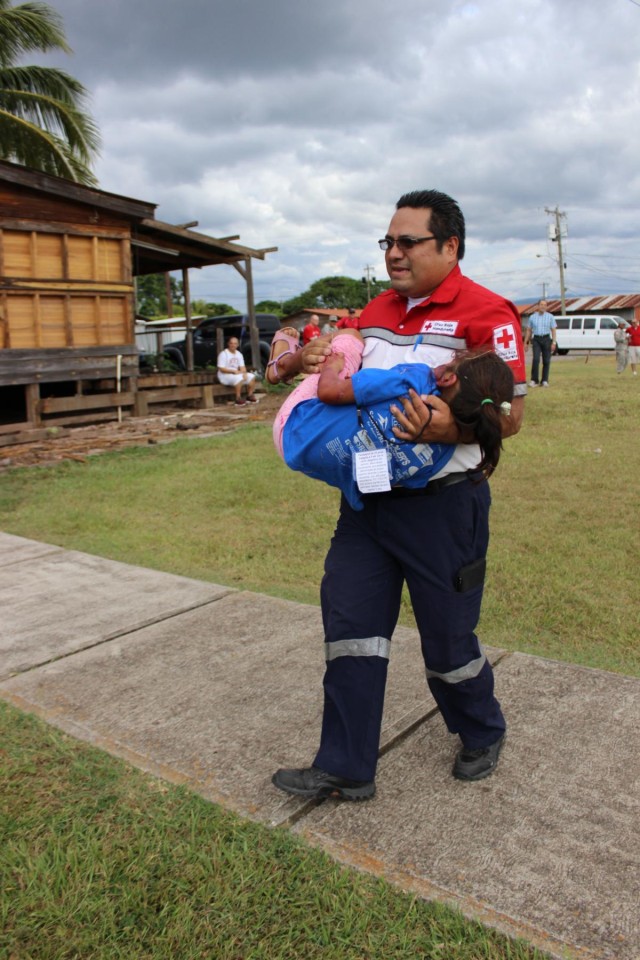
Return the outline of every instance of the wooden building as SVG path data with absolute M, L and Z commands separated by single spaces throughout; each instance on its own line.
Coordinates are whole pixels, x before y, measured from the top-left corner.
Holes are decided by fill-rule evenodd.
M 47 423 L 76 422 L 114 417 L 116 410 L 136 414 L 145 413 L 149 403 L 161 399 L 162 382 L 150 383 L 139 376 L 135 331 L 134 277 L 182 270 L 185 292 L 186 325 L 190 330 L 188 269 L 216 264 L 230 264 L 246 279 L 248 310 L 253 312 L 252 261 L 277 248 L 257 250 L 238 245 L 237 238 L 218 239 L 154 219 L 155 204 L 120 196 L 0 161 L 0 434 L 35 428 Z M 204 404 L 212 402 L 212 390 L 201 390 L 212 383 L 211 375 L 188 374 L 172 378 L 163 397 L 171 399 L 170 391 L 191 389 L 194 399 L 201 394 Z

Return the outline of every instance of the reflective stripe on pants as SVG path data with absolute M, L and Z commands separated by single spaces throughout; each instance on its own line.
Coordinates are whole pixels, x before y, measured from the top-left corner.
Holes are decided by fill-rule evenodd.
M 326 645 L 329 651 L 324 681 L 324 710 L 320 749 L 313 763 L 329 772 L 357 780 L 373 780 L 377 762 L 390 643 L 399 613 L 403 583 L 407 583 L 419 631 L 429 686 L 450 731 L 459 733 L 464 744 L 471 748 L 492 744 L 506 728 L 493 688 L 493 673 L 480 648 L 475 632 L 480 610 L 483 585 L 459 594 L 453 587 L 459 570 L 487 553 L 490 494 L 488 484 L 468 481 L 443 489 L 437 496 L 400 499 L 382 496 L 366 497 L 364 510 L 355 512 L 343 501 L 336 531 L 326 561 L 321 596 Z

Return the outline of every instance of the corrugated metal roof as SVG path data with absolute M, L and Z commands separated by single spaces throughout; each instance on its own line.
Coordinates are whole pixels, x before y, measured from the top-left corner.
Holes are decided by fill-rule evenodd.
M 616 305 L 617 309 L 625 308 L 629 308 L 636 307 L 640 305 L 640 295 L 625 295 L 618 297 L 619 301 Z
M 613 313 L 617 310 L 635 308 L 640 307 L 640 293 L 623 295 L 589 296 L 565 299 L 566 313 Z M 559 315 L 562 311 L 561 299 L 547 298 L 548 312 Z M 519 310 L 522 315 L 528 315 L 534 312 L 538 307 L 540 299 L 530 304 L 520 305 Z

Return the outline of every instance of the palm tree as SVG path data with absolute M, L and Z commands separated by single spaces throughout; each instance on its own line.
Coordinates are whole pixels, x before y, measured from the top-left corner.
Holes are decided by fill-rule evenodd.
M 70 53 L 60 16 L 48 4 L 34 1 L 12 6 L 10 0 L 0 0 L 0 157 L 52 174 L 90 185 L 98 183 L 88 167 L 99 148 L 99 135 L 93 120 L 83 109 L 87 91 L 78 81 L 59 69 L 39 66 L 19 66 L 15 63 L 25 52 L 59 50 Z

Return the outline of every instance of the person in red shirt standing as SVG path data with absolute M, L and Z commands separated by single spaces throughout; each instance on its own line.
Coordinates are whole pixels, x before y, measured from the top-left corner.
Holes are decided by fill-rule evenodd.
M 348 315 L 340 319 L 337 324 L 338 329 L 358 328 L 358 318 L 354 308 L 349 308 Z
M 282 791 L 307 798 L 334 796 L 357 801 L 374 796 L 387 669 L 405 582 L 408 588 L 419 633 L 428 684 L 448 730 L 461 740 L 451 772 L 457 780 L 478 781 L 495 772 L 507 727 L 494 690 L 493 669 L 475 633 L 480 614 L 489 534 L 490 485 L 479 473 L 479 449 L 469 429 L 457 425 L 441 396 L 421 396 L 412 390 L 389 407 L 400 426 L 392 430 L 398 441 L 426 444 L 441 442 L 455 446 L 451 460 L 423 487 L 368 485 L 363 509 L 356 513 L 344 499 L 327 558 L 321 592 L 325 650 L 324 709 L 319 750 L 310 767 L 277 770 L 271 781 Z M 459 265 L 465 249 L 465 224 L 462 212 L 453 198 L 432 189 L 401 196 L 380 247 L 384 252 L 391 287 L 365 306 L 357 324 L 364 341 L 363 368 L 388 369 L 399 363 L 446 364 L 470 350 L 491 350 L 507 363 L 514 375 L 514 395 L 509 414 L 501 417 L 503 439 L 519 432 L 527 389 L 520 317 L 515 305 L 462 275 Z M 322 337 L 288 358 L 305 373 L 318 373 L 332 348 Z
M 633 317 L 632 324 L 627 330 L 627 335 L 629 347 L 629 362 L 631 366 L 632 375 L 637 375 L 637 366 L 640 361 L 640 322 L 637 317 Z
M 303 328 L 303 345 L 306 345 L 314 339 L 321 336 L 321 330 L 319 324 L 319 318 L 317 314 L 313 314 L 309 319 L 309 323 Z

